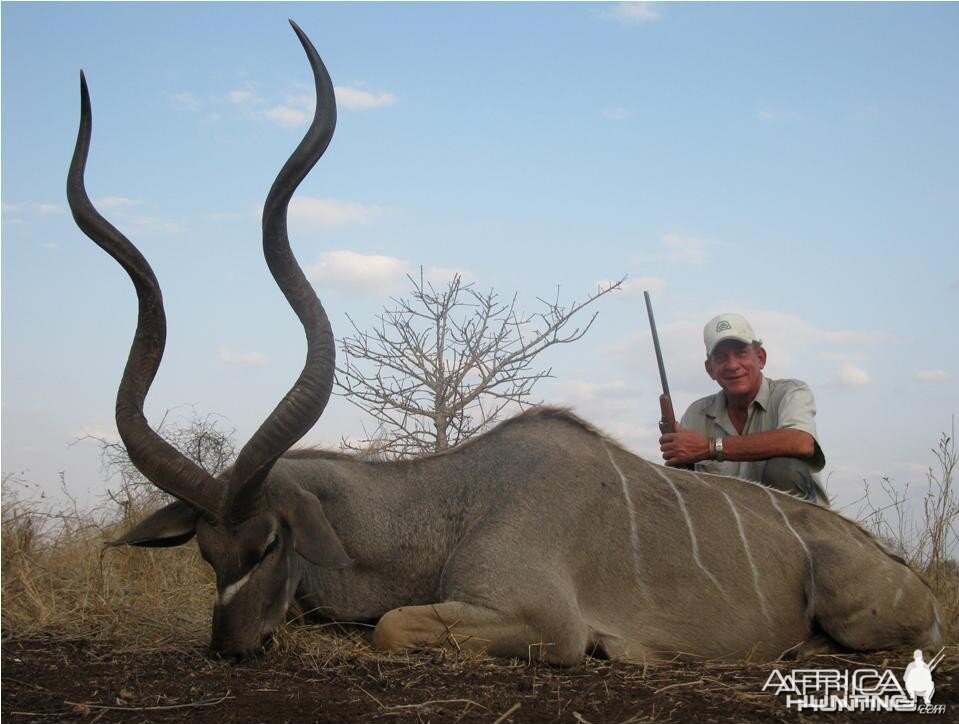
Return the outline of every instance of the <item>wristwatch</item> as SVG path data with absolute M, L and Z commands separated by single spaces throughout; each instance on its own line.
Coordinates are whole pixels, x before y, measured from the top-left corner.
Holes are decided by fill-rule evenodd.
M 724 445 L 724 437 L 716 437 L 714 447 L 714 460 L 721 462 L 725 460 Z

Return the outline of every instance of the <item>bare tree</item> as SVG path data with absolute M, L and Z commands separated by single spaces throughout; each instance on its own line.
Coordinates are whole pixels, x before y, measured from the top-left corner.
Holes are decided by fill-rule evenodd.
M 236 454 L 234 437 L 236 429 L 228 426 L 226 419 L 214 413 L 202 414 L 191 406 L 188 413 L 171 417 L 172 410 L 167 410 L 156 429 L 159 434 L 182 453 L 213 475 L 220 473 L 232 463 Z M 102 473 L 107 478 L 119 477 L 119 489 L 106 491 L 109 497 L 125 515 L 138 515 L 143 508 L 151 508 L 170 501 L 172 498 L 149 482 L 132 463 L 122 442 L 95 435 L 87 435 L 80 439 L 95 441 L 98 445 Z
M 539 355 L 550 346 L 572 343 L 584 337 L 598 315 L 595 311 L 582 327 L 567 328 L 575 315 L 599 298 L 621 287 L 623 280 L 602 285 L 583 302 L 561 305 L 558 290 L 554 301 L 539 299 L 545 308 L 536 315 L 516 311 L 516 296 L 506 302 L 495 291 L 481 292 L 455 274 L 444 288 L 437 288 L 423 277 L 422 268 L 419 277 L 407 276 L 413 287 L 410 297 L 390 299 L 393 305 L 377 316 L 377 327 L 370 332 L 362 331 L 348 315 L 354 333 L 340 341 L 346 362 L 337 368 L 337 392 L 373 417 L 379 427 L 364 440 L 341 442 L 346 449 L 390 457 L 407 457 L 446 449 L 464 441 L 494 422 L 510 406 L 526 406 L 536 382 L 552 376 L 551 369 L 535 365 Z

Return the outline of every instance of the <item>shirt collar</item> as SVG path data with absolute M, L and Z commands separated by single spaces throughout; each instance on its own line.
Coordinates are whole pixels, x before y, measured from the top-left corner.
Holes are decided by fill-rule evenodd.
M 768 409 L 771 392 L 770 384 L 767 378 L 763 374 L 762 378 L 760 388 L 752 404 L 757 404 L 765 411 Z

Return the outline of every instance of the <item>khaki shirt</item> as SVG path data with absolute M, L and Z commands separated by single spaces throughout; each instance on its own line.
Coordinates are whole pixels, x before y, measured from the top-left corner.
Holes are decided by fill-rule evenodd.
M 805 461 L 813 473 L 821 472 L 826 462 L 817 437 L 814 419 L 816 410 L 812 390 L 803 382 L 791 379 L 775 380 L 764 376 L 757 396 L 750 405 L 742 435 L 788 428 L 805 431 L 812 435 L 815 441 L 815 452 L 813 457 Z M 715 394 L 696 401 L 687 409 L 680 423 L 683 428 L 701 433 L 711 437 L 730 437 L 740 435 L 727 414 L 725 393 L 721 391 Z M 765 461 L 719 461 L 707 460 L 696 464 L 696 469 L 705 472 L 732 476 L 754 481 L 761 481 Z M 819 483 L 818 475 L 812 477 Z

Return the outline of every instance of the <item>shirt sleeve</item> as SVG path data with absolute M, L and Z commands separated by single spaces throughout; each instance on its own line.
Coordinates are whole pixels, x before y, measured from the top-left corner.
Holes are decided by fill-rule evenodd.
M 780 403 L 778 411 L 778 429 L 797 429 L 808 433 L 814 438 L 815 450 L 813 457 L 807 461 L 813 472 L 819 472 L 825 465 L 825 458 L 819 442 L 814 420 L 816 412 L 814 397 L 811 389 L 805 383 L 799 383 L 785 394 Z

